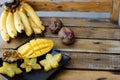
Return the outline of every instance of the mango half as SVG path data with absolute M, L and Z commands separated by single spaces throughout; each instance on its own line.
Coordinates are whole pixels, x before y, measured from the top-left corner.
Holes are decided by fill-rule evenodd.
M 33 39 L 21 46 L 16 50 L 21 54 L 22 58 L 32 58 L 41 56 L 45 54 L 50 51 L 53 47 L 54 45 L 53 41 L 48 39 L 44 39 L 36 38 L 37 39 Z

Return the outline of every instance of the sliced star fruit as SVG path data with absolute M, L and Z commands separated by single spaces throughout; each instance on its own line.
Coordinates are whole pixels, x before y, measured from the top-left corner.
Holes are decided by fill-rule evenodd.
M 62 54 L 60 52 L 59 54 L 55 54 L 53 57 L 51 54 L 47 54 L 46 57 L 47 58 L 40 61 L 39 62 L 44 68 L 45 71 L 49 71 L 50 70 L 53 68 L 58 68 L 59 66 L 59 62 L 60 62 L 62 58 Z

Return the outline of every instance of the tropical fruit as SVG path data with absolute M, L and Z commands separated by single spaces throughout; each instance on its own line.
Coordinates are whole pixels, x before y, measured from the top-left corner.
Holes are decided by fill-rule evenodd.
M 29 4 L 22 0 L 13 0 L 11 1 L 5 2 L 3 5 L 3 11 L 0 17 L 0 32 L 1 36 L 4 41 L 9 42 L 10 40 L 10 38 L 16 38 L 18 36 L 17 33 L 21 33 L 26 32 L 24 33 L 28 36 L 30 36 L 34 33 L 35 34 L 41 34 L 43 30 L 44 32 L 45 28 L 42 24 L 42 21 L 41 20 L 35 11 Z
M 21 46 L 16 50 L 21 54 L 21 56 L 24 58 L 31 58 L 41 56 L 47 53 L 48 52 L 52 49 L 54 44 L 53 45 L 53 41 L 48 39 L 44 39 L 36 38 L 37 39 L 33 39 Z

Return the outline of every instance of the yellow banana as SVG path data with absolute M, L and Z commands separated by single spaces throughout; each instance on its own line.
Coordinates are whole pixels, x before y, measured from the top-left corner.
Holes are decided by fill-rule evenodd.
M 18 13 L 18 11 L 14 12 L 14 24 L 17 31 L 17 32 L 22 33 L 23 30 L 24 32 L 24 26 L 22 22 Z
M 6 20 L 8 15 L 8 11 L 4 10 L 1 15 L 0 20 L 0 30 L 2 39 L 7 42 L 10 40 L 10 36 L 8 34 L 6 27 Z
M 13 13 L 11 12 L 9 12 L 6 20 L 6 25 L 7 31 L 9 35 L 11 38 L 15 38 L 17 36 L 17 32 L 15 28 L 14 21 Z
M 25 10 L 29 15 L 36 25 L 40 27 L 42 29 L 40 30 L 45 30 L 45 27 L 43 26 L 41 21 L 39 17 L 34 10 L 29 4 L 25 3 L 23 3 L 23 7 Z
M 22 11 L 19 11 L 19 14 L 23 24 L 24 24 L 25 32 L 27 36 L 30 36 L 33 32 L 30 25 L 27 15 Z
M 42 32 L 40 28 L 41 27 L 39 27 L 34 23 L 30 17 L 29 16 L 29 21 L 33 30 L 35 34 L 40 34 Z

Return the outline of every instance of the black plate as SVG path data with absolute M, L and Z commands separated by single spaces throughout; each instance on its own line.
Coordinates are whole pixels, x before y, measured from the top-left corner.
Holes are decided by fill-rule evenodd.
M 58 64 L 60 64 L 58 68 L 57 69 L 53 69 L 47 72 L 45 72 L 43 68 L 40 70 L 32 70 L 31 72 L 27 73 L 23 70 L 23 73 L 19 75 L 15 75 L 15 77 L 11 78 L 10 78 L 6 75 L 2 75 L 5 77 L 9 80 L 46 80 L 50 77 L 53 75 L 51 74 L 53 74 L 57 71 L 61 69 L 70 59 L 70 57 L 64 54 L 62 54 L 62 59 L 60 63 Z M 59 51 L 53 50 L 49 52 L 53 55 L 60 53 Z M 3 62 L 1 58 L 0 60 L 0 65 L 1 67 Z M 38 60 L 43 58 L 46 56 L 41 56 L 43 57 L 39 57 Z

